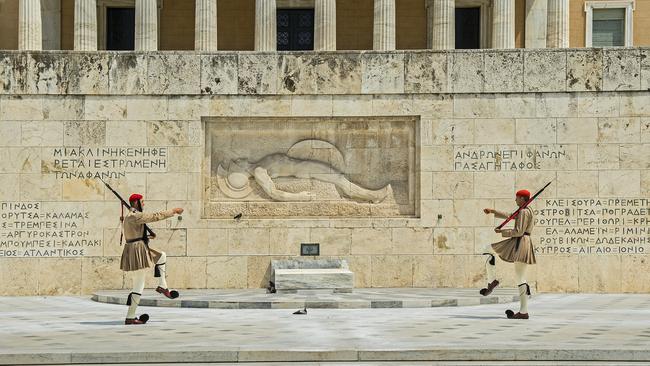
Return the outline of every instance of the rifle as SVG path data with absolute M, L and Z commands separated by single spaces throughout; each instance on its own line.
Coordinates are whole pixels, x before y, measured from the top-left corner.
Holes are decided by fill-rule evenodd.
M 129 210 L 132 211 L 136 210 L 127 202 L 106 182 L 100 177 L 98 175 L 98 177 L 105 185 L 120 201 L 123 207 L 125 207 Z M 145 223 L 144 225 L 144 231 L 145 237 L 155 237 L 156 235 Z
M 497 225 L 497 229 L 501 229 L 509 222 L 515 218 L 516 218 L 520 211 L 524 209 L 538 196 L 554 181 L 552 181 L 548 183 L 536 193 L 531 197 L 520 207 L 514 212 L 503 222 L 498 226 Z

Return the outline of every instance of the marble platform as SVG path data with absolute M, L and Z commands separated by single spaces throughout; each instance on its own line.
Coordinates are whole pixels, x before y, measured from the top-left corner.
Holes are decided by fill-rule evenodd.
M 293 293 L 281 293 L 271 294 L 262 289 L 208 290 L 180 290 L 181 297 L 177 299 L 168 299 L 150 289 L 145 289 L 140 306 L 229 309 L 296 309 L 300 308 L 345 309 L 394 308 L 420 308 L 469 306 L 485 304 L 501 304 L 518 301 L 517 289 L 496 289 L 490 297 L 482 297 L 476 289 L 389 288 L 367 288 L 365 289 L 356 289 L 351 293 L 334 293 L 330 290 L 304 290 Z M 129 290 L 105 290 L 95 292 L 92 297 L 95 302 L 125 305 Z

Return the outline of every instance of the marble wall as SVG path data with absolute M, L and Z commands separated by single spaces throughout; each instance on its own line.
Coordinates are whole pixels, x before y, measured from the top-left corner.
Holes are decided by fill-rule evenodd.
M 491 230 L 499 222 L 481 213 L 483 207 L 512 211 L 514 191 L 523 187 L 532 190 L 554 180 L 534 206 L 539 224 L 534 233 L 538 262 L 528 277 L 540 291 L 595 292 L 646 292 L 650 290 L 650 230 L 650 78 L 649 49 L 516 51 L 271 53 L 120 53 L 0 52 L 0 277 L 3 295 L 85 294 L 99 288 L 128 288 L 131 280 L 119 270 L 119 205 L 97 178 L 102 177 L 124 195 L 139 191 L 148 199 L 148 211 L 181 206 L 187 210 L 182 219 L 152 224 L 159 236 L 151 244 L 168 252 L 169 283 L 178 288 L 241 288 L 266 286 L 272 260 L 298 256 L 301 242 L 321 243 L 321 256 L 347 259 L 358 287 L 480 287 L 484 281 L 480 247 L 499 238 Z M 256 148 L 296 129 L 295 121 L 338 121 L 339 117 L 369 123 L 387 118 L 413 124 L 415 160 L 406 166 L 413 170 L 412 211 L 393 214 L 296 216 L 293 211 L 270 207 L 271 217 L 245 215 L 240 221 L 206 211 L 206 202 L 220 206 L 211 189 L 213 149 L 205 142 L 233 141 L 233 135 L 207 127 L 219 120 L 233 126 L 252 122 L 261 132 L 247 129 Z M 507 285 L 513 285 L 512 267 L 503 263 L 497 266 Z M 274 123 L 262 128 L 271 117 L 284 121 L 284 131 Z M 346 157 L 351 145 L 337 149 Z M 376 176 L 394 174 L 390 167 Z M 395 146 L 412 146 L 397 139 Z

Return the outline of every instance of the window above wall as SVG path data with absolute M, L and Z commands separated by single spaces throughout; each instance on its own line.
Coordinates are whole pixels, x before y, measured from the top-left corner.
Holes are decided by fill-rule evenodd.
M 469 49 L 490 48 L 491 26 L 491 8 L 489 0 L 455 0 L 455 48 L 460 49 Z
M 97 0 L 98 34 L 98 49 L 103 50 L 111 49 L 118 50 L 126 50 L 134 48 L 134 41 L 135 25 L 135 0 Z M 158 41 L 160 44 L 160 11 L 163 6 L 163 0 L 157 0 L 158 12 Z M 129 30 L 124 28 L 129 26 Z
M 276 3 L 277 8 L 276 12 L 277 16 L 277 50 L 281 51 L 298 50 L 313 50 L 314 46 L 314 16 L 315 0 L 277 0 Z
M 585 1 L 586 23 L 586 35 L 585 39 L 586 47 L 629 47 L 633 46 L 633 15 L 635 0 L 611 0 L 607 1 Z
M 277 50 L 281 51 L 292 50 L 313 50 L 314 46 L 314 9 L 277 9 Z

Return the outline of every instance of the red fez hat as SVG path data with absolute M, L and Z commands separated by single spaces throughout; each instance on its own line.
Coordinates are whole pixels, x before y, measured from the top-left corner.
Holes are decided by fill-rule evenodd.
M 142 199 L 144 197 L 140 194 L 135 193 L 130 196 L 129 201 L 132 202 L 137 201 Z
M 516 196 L 518 196 L 526 198 L 527 200 L 530 199 L 530 192 L 527 190 L 523 189 L 516 192 Z

